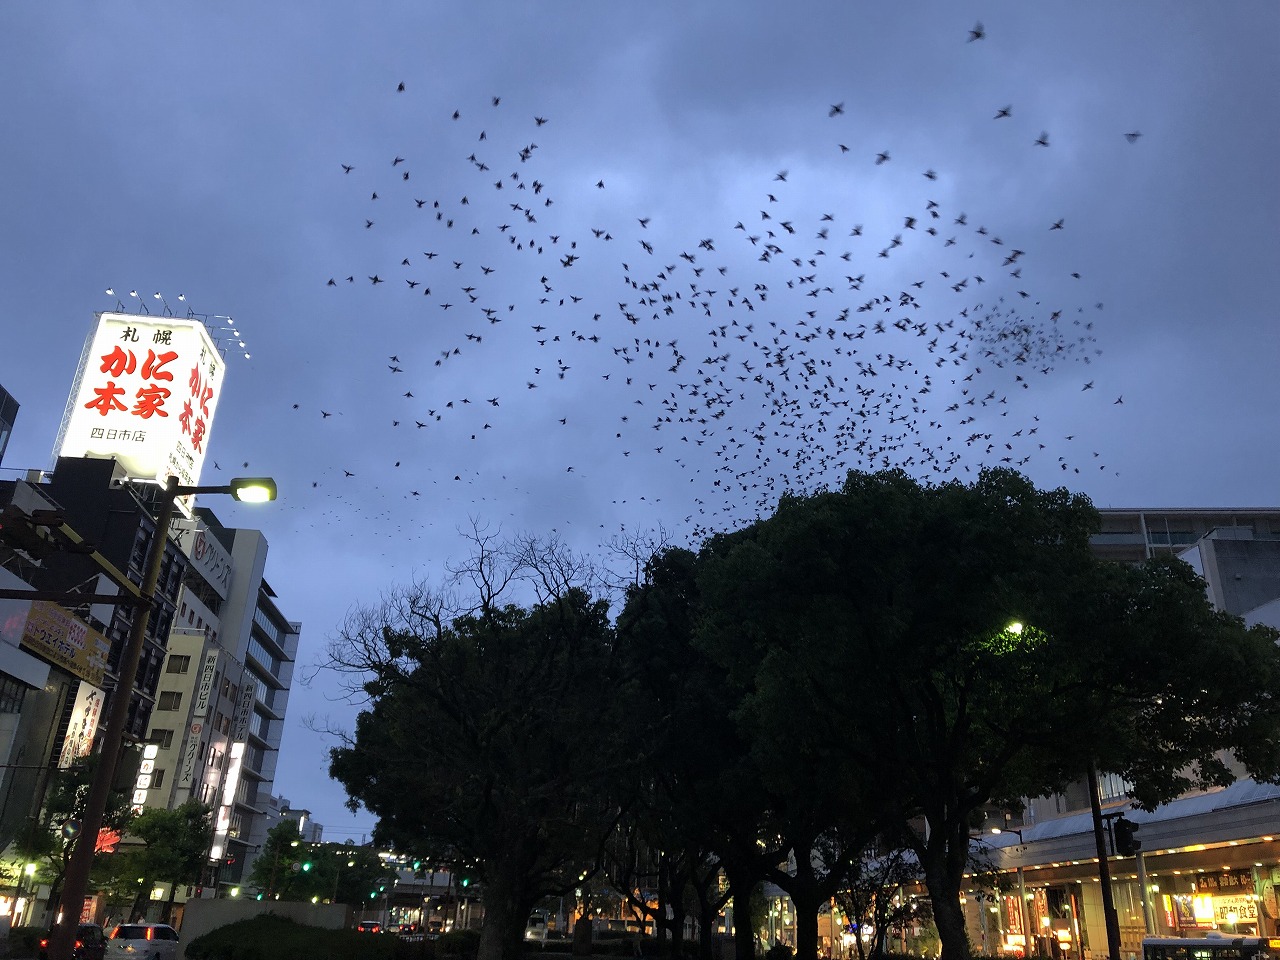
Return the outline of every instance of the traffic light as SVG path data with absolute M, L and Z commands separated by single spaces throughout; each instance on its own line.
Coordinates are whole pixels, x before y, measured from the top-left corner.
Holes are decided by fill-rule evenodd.
M 1116 819 L 1113 824 L 1114 841 L 1116 853 L 1121 856 L 1133 856 L 1142 848 L 1142 842 L 1135 837 L 1140 826 L 1121 816 Z
M 308 872 L 312 869 L 313 865 L 310 861 L 302 862 L 301 869 L 304 872 Z

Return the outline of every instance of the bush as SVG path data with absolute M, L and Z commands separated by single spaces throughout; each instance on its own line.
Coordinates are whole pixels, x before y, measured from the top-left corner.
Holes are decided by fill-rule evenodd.
M 11 929 L 9 937 L 9 956 L 16 957 L 35 957 L 38 953 L 38 941 L 48 933 L 43 927 L 23 926 Z
M 187 944 L 185 954 L 191 960 L 394 960 L 400 940 L 394 934 L 371 934 L 306 926 L 290 919 L 267 913 L 243 920 L 215 929 Z
M 464 929 L 451 931 L 440 936 L 438 940 L 434 942 L 437 955 L 442 957 L 461 958 L 465 960 L 473 960 L 477 956 L 480 936 L 479 931 Z

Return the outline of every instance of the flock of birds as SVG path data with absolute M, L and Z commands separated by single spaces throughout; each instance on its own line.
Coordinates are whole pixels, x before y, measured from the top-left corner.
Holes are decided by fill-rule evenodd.
M 352 263 L 372 256 L 373 268 L 338 270 L 320 281 L 344 296 L 335 309 L 358 311 L 366 326 L 382 315 L 413 319 L 414 337 L 362 362 L 380 370 L 383 423 L 360 423 L 361 434 L 388 437 L 387 464 L 339 464 L 312 487 L 359 482 L 367 469 L 385 485 L 412 441 L 430 445 L 433 480 L 409 475 L 397 481 L 410 501 L 439 495 L 426 484 L 473 482 L 477 443 L 494 459 L 511 443 L 565 429 L 580 430 L 567 462 L 534 464 L 534 471 L 583 483 L 611 481 L 591 468 L 611 459 L 630 478 L 680 472 L 690 484 L 688 500 L 666 509 L 649 500 L 661 520 L 697 538 L 765 515 L 781 495 L 838 484 L 848 469 L 902 468 L 928 482 L 971 477 L 985 464 L 1019 468 L 1051 456 L 1067 484 L 1083 472 L 1109 469 L 1097 450 L 1064 455 L 1076 436 L 1052 437 L 1021 394 L 1051 379 L 1073 376 L 1077 397 L 1118 406 L 1124 397 L 1105 395 L 1084 368 L 1097 356 L 1101 303 L 1089 302 L 1080 273 L 1055 262 L 1052 240 L 1068 219 L 1055 213 L 1044 218 L 1041 236 L 1007 237 L 979 217 L 932 199 L 940 173 L 925 167 L 893 223 L 864 223 L 841 197 L 846 185 L 819 192 L 810 175 L 778 170 L 744 199 L 740 218 L 681 241 L 649 210 L 607 213 L 608 173 L 566 186 L 540 161 L 555 118 L 516 115 L 498 96 L 425 119 L 447 127 L 439 142 L 471 142 L 455 176 L 421 176 L 412 149 L 389 150 L 379 163 L 335 161 L 341 188 L 364 210 L 352 226 Z M 829 104 L 833 151 L 852 183 L 897 160 L 889 148 L 863 156 L 844 140 L 845 103 Z M 302 429 L 329 427 L 349 411 L 302 398 L 291 405 Z M 1026 137 L 1027 150 L 1051 150 L 1050 134 Z M 1041 298 L 1033 277 L 1053 279 L 1054 299 Z M 1013 124 L 1013 105 L 1000 105 L 990 119 Z M 403 82 L 391 95 L 413 99 Z M 978 23 L 967 41 L 986 38 Z

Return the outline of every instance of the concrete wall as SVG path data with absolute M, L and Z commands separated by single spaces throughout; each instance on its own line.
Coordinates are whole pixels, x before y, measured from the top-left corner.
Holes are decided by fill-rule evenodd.
M 180 935 L 183 946 L 207 932 L 235 922 L 263 914 L 274 914 L 292 919 L 305 925 L 337 930 L 351 926 L 351 909 L 345 905 L 315 905 L 305 902 L 258 901 L 235 898 L 231 899 L 194 899 L 187 902 L 182 919 Z

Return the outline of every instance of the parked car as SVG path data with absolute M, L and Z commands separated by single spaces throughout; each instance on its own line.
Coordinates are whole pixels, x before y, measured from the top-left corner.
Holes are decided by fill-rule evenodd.
M 106 945 L 105 960 L 178 960 L 178 932 L 166 924 L 152 923 L 119 924 L 113 931 Z
M 103 960 L 105 952 L 107 939 L 103 928 L 96 924 L 79 924 L 77 931 L 73 955 L 76 960 Z M 39 960 L 47 960 L 48 956 L 47 951 L 49 940 L 52 935 L 52 930 L 49 935 L 39 940 Z
M 383 929 L 381 922 L 368 920 L 363 920 L 358 923 L 356 927 L 356 932 L 369 933 L 381 933 Z

